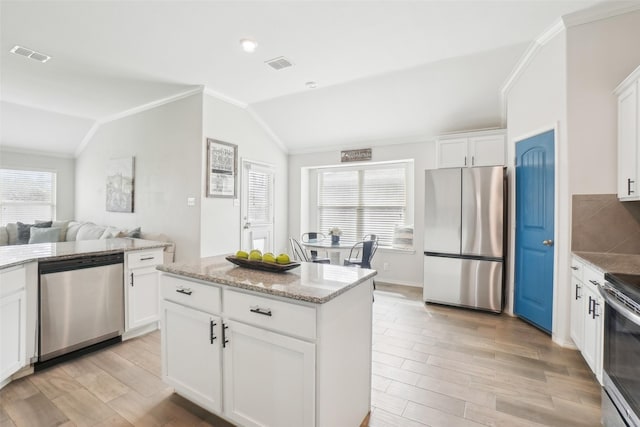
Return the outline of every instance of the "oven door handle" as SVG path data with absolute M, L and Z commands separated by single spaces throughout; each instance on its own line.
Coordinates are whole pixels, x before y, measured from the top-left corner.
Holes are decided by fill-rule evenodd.
M 604 299 L 606 303 L 613 307 L 616 311 L 632 322 L 636 325 L 640 326 L 640 315 L 637 314 L 628 309 L 626 306 L 610 295 L 602 288 L 598 287 L 599 292 Z

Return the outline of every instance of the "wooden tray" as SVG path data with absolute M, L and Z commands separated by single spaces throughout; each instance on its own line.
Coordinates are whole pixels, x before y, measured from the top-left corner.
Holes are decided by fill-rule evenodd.
M 300 263 L 296 262 L 291 262 L 287 264 L 283 264 L 271 263 L 262 261 L 250 260 L 230 255 L 225 257 L 228 261 L 241 267 L 265 271 L 274 272 L 283 272 L 300 266 Z

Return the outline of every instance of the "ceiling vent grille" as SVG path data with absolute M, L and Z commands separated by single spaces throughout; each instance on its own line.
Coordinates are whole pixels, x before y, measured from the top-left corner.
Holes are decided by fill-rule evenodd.
M 37 52 L 27 48 L 16 45 L 12 48 L 10 52 L 15 54 L 29 58 L 35 60 L 39 62 L 44 63 L 51 59 L 51 57 L 47 55 Z
M 264 62 L 275 70 L 279 70 L 293 66 L 292 62 L 291 62 L 287 59 L 283 57 L 278 57 Z

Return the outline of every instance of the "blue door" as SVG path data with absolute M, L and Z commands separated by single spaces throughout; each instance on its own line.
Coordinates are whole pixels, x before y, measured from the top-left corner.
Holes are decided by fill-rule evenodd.
M 554 173 L 555 169 L 554 152 L 554 131 L 549 131 L 516 143 L 516 237 L 515 260 L 515 314 L 550 333 L 552 328 L 553 290 L 554 250 L 553 242 L 554 234 Z

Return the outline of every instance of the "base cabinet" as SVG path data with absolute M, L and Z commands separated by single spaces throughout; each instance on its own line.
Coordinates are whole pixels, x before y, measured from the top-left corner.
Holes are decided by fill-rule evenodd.
M 163 327 L 161 333 L 162 339 L 163 369 L 165 382 L 180 390 L 185 396 L 201 406 L 213 411 L 221 411 L 221 341 L 219 337 L 221 322 L 219 317 L 164 300 L 162 307 Z
M 158 277 L 158 272 L 155 267 L 163 261 L 162 249 L 156 249 L 147 251 L 138 251 L 127 253 L 127 263 L 125 271 L 126 300 L 126 330 L 128 331 L 158 322 L 160 318 L 160 311 L 159 309 L 160 297 Z
M 571 336 L 586 362 L 593 372 L 598 380 L 602 385 L 603 357 L 604 309 L 604 302 L 598 291 L 598 287 L 604 284 L 603 273 L 589 266 L 574 258 L 572 262 L 572 292 L 571 315 Z
M 10 378 L 10 376 L 26 365 L 26 325 L 27 317 L 26 292 L 25 288 L 26 282 L 24 266 L 0 272 L 0 313 L 0 385 Z
M 237 322 L 227 321 L 225 335 L 226 339 L 224 355 L 224 412 L 228 418 L 242 426 L 314 426 L 315 373 L 315 345 L 304 341 Z
M 162 273 L 160 277 L 162 297 L 162 362 L 164 381 L 173 386 L 175 391 L 206 409 L 238 425 L 256 427 L 327 427 L 360 425 L 371 408 L 372 281 L 368 280 L 348 290 L 327 303 L 316 305 L 239 290 L 235 288 Z

